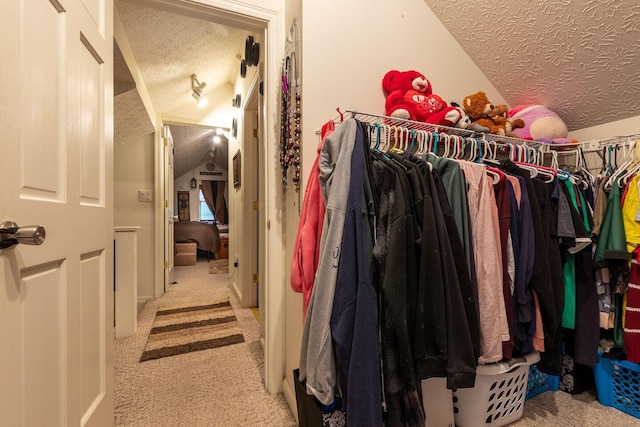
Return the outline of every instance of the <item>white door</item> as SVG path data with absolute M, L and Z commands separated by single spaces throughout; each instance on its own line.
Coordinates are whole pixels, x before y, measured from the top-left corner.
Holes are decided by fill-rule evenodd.
M 113 426 L 113 386 L 112 347 L 114 334 L 113 319 L 113 198 L 112 194 L 113 108 L 113 65 L 112 0 L 3 0 L 0 15 L 0 159 L 0 222 L 11 220 L 21 226 L 40 224 L 46 229 L 46 239 L 40 247 L 23 244 L 0 250 L 0 426 Z
M 165 242 L 164 257 L 165 262 L 164 266 L 165 275 L 164 286 L 165 293 L 169 285 L 173 280 L 174 252 L 174 221 L 177 221 L 178 216 L 175 210 L 174 173 L 174 146 L 170 129 L 166 124 L 162 128 L 162 137 L 164 168 L 164 204 L 165 208 L 164 221 Z

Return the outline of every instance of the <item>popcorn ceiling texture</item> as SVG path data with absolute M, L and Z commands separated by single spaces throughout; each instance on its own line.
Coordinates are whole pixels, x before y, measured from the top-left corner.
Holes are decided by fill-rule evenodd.
M 227 83 L 233 84 L 239 72 L 240 62 L 235 55 L 244 56 L 245 40 L 247 31 L 157 9 L 142 6 L 122 1 L 116 1 L 116 8 L 137 63 L 140 69 L 156 111 L 161 113 L 170 111 L 183 104 L 195 102 L 191 95 L 191 75 L 195 73 L 200 81 L 206 82 L 205 94 Z
M 562 116 L 570 131 L 634 116 L 640 115 L 640 3 L 636 0 L 495 0 L 423 0 L 427 4 L 501 94 L 511 107 L 528 103 L 541 103 Z

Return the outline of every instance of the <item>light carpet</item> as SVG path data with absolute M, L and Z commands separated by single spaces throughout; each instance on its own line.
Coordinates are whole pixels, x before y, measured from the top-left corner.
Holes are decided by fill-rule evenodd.
M 138 317 L 138 331 L 132 336 L 115 340 L 114 348 L 115 416 L 114 425 L 132 427 L 255 427 L 295 427 L 296 422 L 282 393 L 270 395 L 264 388 L 264 353 L 259 341 L 259 327 L 250 309 L 240 307 L 238 300 L 228 286 L 227 275 L 208 273 L 209 263 L 204 260 L 193 266 L 174 268 L 175 285 L 171 285 L 165 294 L 160 298 L 147 301 Z M 245 339 L 244 343 L 147 361 L 143 363 L 139 362 L 156 313 L 160 307 L 201 305 L 210 301 L 228 300 L 231 304 Z
M 165 308 L 157 312 L 143 353 L 140 362 L 176 355 L 226 346 L 244 342 L 244 338 L 229 301 L 224 301 L 205 305 Z
M 224 258 L 213 260 L 209 261 L 209 274 L 228 274 L 229 270 L 229 260 Z

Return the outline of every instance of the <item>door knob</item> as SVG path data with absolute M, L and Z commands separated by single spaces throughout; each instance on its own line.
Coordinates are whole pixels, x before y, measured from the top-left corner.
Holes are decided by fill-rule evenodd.
M 44 227 L 40 225 L 34 225 L 19 227 L 14 221 L 6 221 L 0 224 L 0 249 L 4 249 L 9 248 L 18 244 L 35 245 L 40 245 L 45 242 L 46 232 Z

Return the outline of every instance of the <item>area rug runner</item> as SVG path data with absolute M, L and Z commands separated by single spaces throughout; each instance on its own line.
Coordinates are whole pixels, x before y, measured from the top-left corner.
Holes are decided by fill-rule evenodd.
M 230 302 L 226 301 L 204 305 L 163 309 L 157 311 L 144 351 L 141 357 L 140 362 L 197 351 L 215 348 L 244 342 L 244 338 Z
M 209 263 L 209 273 L 212 274 L 219 274 L 223 273 L 227 274 L 229 271 L 229 260 L 224 258 L 222 259 L 211 260 Z

